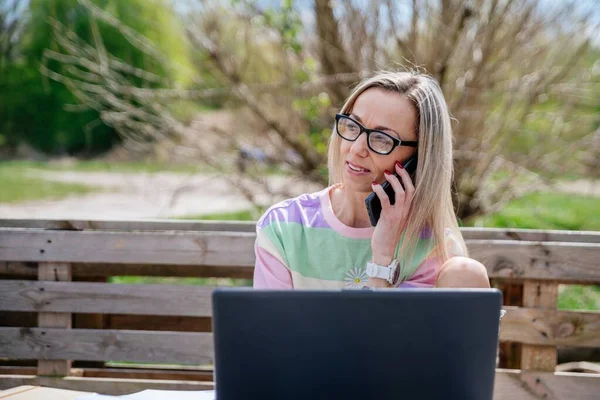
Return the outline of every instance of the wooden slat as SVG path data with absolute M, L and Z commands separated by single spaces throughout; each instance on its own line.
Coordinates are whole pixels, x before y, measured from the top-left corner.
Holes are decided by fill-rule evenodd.
M 123 361 L 186 364 L 205 364 L 211 362 L 213 355 L 212 335 L 208 333 L 133 331 L 103 330 L 71 329 L 17 328 L 5 327 L 0 329 L 0 357 L 20 359 L 62 360 Z
M 150 369 L 147 367 L 140 366 L 136 368 L 89 368 L 81 370 L 82 376 L 86 377 L 105 378 L 130 379 L 150 379 L 188 381 L 197 381 L 210 382 L 214 380 L 213 370 L 207 370 L 177 369 L 173 368 L 169 369 Z
M 29 229 L 0 228 L 0 261 L 13 261 L 114 263 L 135 264 L 145 263 L 152 264 L 230 266 L 254 266 L 254 234 L 243 232 L 230 232 L 226 233 L 216 232 L 122 232 L 88 231 L 79 232 L 67 231 L 49 231 Z
M 91 263 L 149 264 L 231 266 L 253 267 L 254 263 L 254 234 L 241 232 L 179 232 L 175 233 L 86 231 L 82 232 L 27 230 L 0 228 L 0 261 L 45 261 Z M 596 267 L 600 252 L 600 243 L 567 243 L 541 242 L 468 240 L 467 243 L 471 256 L 486 265 L 490 278 L 508 278 L 550 280 L 565 282 L 600 282 L 600 269 Z
M 151 264 L 111 264 L 89 263 L 73 263 L 72 267 L 74 279 L 82 279 L 102 277 L 121 276 L 158 276 L 181 277 L 212 277 L 219 278 L 252 279 L 254 266 L 228 266 L 224 265 L 218 266 L 194 265 L 173 265 L 165 264 L 161 265 Z M 4 268 L 0 263 L 0 276 L 24 278 L 36 276 L 36 271 L 32 271 L 25 263 L 10 263 L 14 266 L 10 268 Z
M 590 243 L 600 243 L 600 232 L 596 231 L 576 231 L 554 230 L 520 229 L 496 228 L 471 228 L 463 227 L 459 229 L 465 240 L 508 240 L 521 241 L 544 242 L 567 242 Z
M 120 395 L 129 394 L 141 391 L 145 389 L 170 390 L 184 390 L 188 391 L 211 390 L 215 388 L 213 382 L 191 381 L 147 380 L 129 379 L 94 378 L 76 377 L 57 378 L 30 376 L 31 375 L 0 375 L 0 390 L 12 388 L 17 386 L 28 385 L 50 387 L 76 391 L 93 392 L 110 395 Z
M 600 376 L 593 374 L 561 373 L 537 372 L 529 372 L 514 370 L 497 370 L 495 379 L 494 400 L 537 400 L 541 399 L 552 400 L 592 400 L 598 399 L 598 393 L 600 393 Z
M 124 231 L 205 231 L 254 232 L 256 222 L 240 221 L 205 221 L 159 220 L 126 220 L 122 221 L 108 220 L 55 220 L 33 219 L 0 219 L 0 227 L 13 228 L 32 228 L 58 230 L 101 230 Z M 528 241 L 567 242 L 577 242 L 600 243 L 600 232 L 586 231 L 545 230 L 500 228 L 472 228 L 464 227 L 460 229 L 465 239 L 511 240 Z
M 71 280 L 71 268 L 69 264 L 63 263 L 40 263 L 38 269 L 39 288 L 38 292 L 44 293 L 44 285 L 59 284 L 69 284 L 66 282 Z M 38 319 L 38 326 L 41 328 L 57 328 L 70 329 L 72 322 L 72 316 L 69 310 L 39 310 Z M 38 361 L 38 375 L 45 376 L 64 376 L 68 375 L 71 367 L 71 363 L 68 359 L 52 358 L 51 359 Z M 40 281 L 49 281 L 43 283 Z
M 194 265 L 173 265 L 165 264 L 161 265 L 149 264 L 126 264 L 72 263 L 72 268 L 73 280 L 86 280 L 90 278 L 103 278 L 115 276 L 157 276 L 180 277 L 207 277 L 222 278 L 245 279 L 253 279 L 253 274 L 254 266 L 228 266 L 224 265 L 218 266 Z M 37 263 L 34 268 L 30 266 L 36 263 L 27 263 L 17 262 L 5 263 L 0 262 L 0 277 L 8 277 L 12 279 L 24 279 L 37 276 Z
M 600 282 L 600 269 L 597 262 L 600 258 L 600 243 L 565 243 L 543 242 L 498 241 L 476 240 L 467 240 L 469 256 L 479 261 L 485 265 L 491 278 L 508 278 L 546 280 L 575 283 L 583 282 L 588 284 Z
M 507 312 L 502 321 L 500 340 L 543 346 L 562 346 L 589 347 L 593 348 L 600 347 L 600 312 L 585 312 L 563 311 L 548 309 L 512 307 L 505 307 Z
M 593 374 L 525 372 L 510 370 L 497 370 L 495 378 L 494 400 L 537 400 L 541 399 L 554 400 L 596 400 L 600 389 L 600 376 Z M 128 394 L 146 389 L 179 390 L 202 390 L 213 389 L 214 385 L 210 382 L 120 379 L 76 377 L 58 378 L 47 378 L 25 375 L 0 375 L 0 390 L 25 385 L 38 385 L 73 390 L 98 392 L 103 394 L 118 395 Z
M 5 311 L 36 311 L 42 313 L 91 313 L 114 314 L 133 314 L 181 316 L 211 316 L 212 312 L 211 294 L 214 288 L 194 285 L 141 285 L 76 282 L 47 282 L 4 280 L 0 282 L 0 303 Z
M 0 227 L 15 228 L 32 228 L 54 230 L 72 230 L 76 231 L 87 230 L 135 231 L 218 231 L 241 232 L 255 232 L 256 226 L 256 222 L 234 221 L 168 220 L 155 220 L 151 219 L 139 220 L 75 220 L 13 219 L 0 219 Z
M 523 305 L 526 307 L 535 307 L 542 310 L 556 310 L 558 301 L 558 285 L 556 282 L 544 283 L 527 280 L 524 282 Z M 528 344 L 522 346 L 521 365 L 522 370 L 545 371 L 554 372 L 557 362 L 557 351 L 556 346 L 538 345 L 532 345 Z M 575 329 L 575 324 L 569 324 L 565 326 L 565 333 Z M 545 327 L 542 327 L 540 333 L 548 335 Z
M 214 378 L 212 369 L 208 370 L 201 370 L 196 367 L 192 367 L 182 368 L 181 366 L 166 368 L 164 365 L 156 366 L 146 364 L 140 365 L 133 364 L 125 368 L 118 368 L 114 367 L 106 368 L 72 368 L 70 376 L 97 378 L 132 379 L 149 379 L 172 380 L 200 381 L 209 382 L 213 380 Z M 0 366 L 0 375 L 36 375 L 36 367 L 10 367 Z

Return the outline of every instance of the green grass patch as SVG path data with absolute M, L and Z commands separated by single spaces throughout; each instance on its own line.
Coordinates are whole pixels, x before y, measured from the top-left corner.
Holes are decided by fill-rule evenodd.
M 526 195 L 511 202 L 502 210 L 497 213 L 464 221 L 465 226 L 496 227 L 533 229 L 585 230 L 595 231 L 600 230 L 600 201 L 597 197 L 571 194 L 544 192 L 537 192 Z
M 596 285 L 591 286 L 577 285 L 560 285 L 559 290 L 558 309 L 575 310 L 593 310 L 595 311 L 600 310 L 600 286 Z
M 199 215 L 189 215 L 177 217 L 177 219 L 192 220 L 206 220 L 229 221 L 256 221 L 264 211 L 260 209 L 250 209 L 246 210 L 243 210 L 226 213 L 201 214 Z
M 222 287 L 225 286 L 251 286 L 253 281 L 246 279 L 224 278 L 201 278 L 157 277 L 122 276 L 121 276 L 116 276 L 109 278 L 109 283 L 124 284 L 153 284 L 176 285 L 193 285 L 216 286 Z
M 50 200 L 64 198 L 73 195 L 81 195 L 100 190 L 92 186 L 81 184 L 57 182 L 53 182 L 33 177 L 29 174 L 30 170 L 22 166 L 11 163 L 0 163 L 0 203 L 12 203 L 35 200 Z

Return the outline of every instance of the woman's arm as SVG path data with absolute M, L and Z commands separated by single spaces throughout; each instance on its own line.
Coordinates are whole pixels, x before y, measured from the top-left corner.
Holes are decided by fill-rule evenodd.
M 293 289 L 293 284 L 291 274 L 289 270 L 280 260 L 265 249 L 257 244 L 255 246 L 255 250 L 256 260 L 255 265 L 253 287 L 256 289 Z

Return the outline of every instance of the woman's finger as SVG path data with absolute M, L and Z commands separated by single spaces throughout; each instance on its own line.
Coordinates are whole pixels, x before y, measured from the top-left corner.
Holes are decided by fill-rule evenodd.
M 389 209 L 391 207 L 390 200 L 387 194 L 384 190 L 381 185 L 374 181 L 373 180 L 372 185 L 373 191 L 375 192 L 380 200 L 381 203 L 382 211 L 385 210 Z
M 415 189 L 414 184 L 411 178 L 409 173 L 403 167 L 399 162 L 396 162 L 395 168 L 402 181 L 404 187 L 404 191 L 408 194 L 407 198 L 412 198 L 412 194 L 414 193 Z
M 404 198 L 405 192 L 399 179 L 397 176 L 386 170 L 384 175 L 385 175 L 386 180 L 390 183 L 394 191 L 395 195 L 395 204 L 402 203 L 404 202 Z

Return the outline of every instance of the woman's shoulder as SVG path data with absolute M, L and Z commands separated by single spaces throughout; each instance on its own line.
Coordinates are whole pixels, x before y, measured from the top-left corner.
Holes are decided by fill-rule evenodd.
M 305 193 L 295 197 L 283 200 L 269 207 L 257 222 L 257 226 L 260 228 L 267 226 L 273 223 L 280 223 L 284 222 L 297 223 L 305 223 L 314 219 L 319 213 L 321 206 L 322 197 L 328 194 L 329 187 L 320 191 L 311 193 Z

